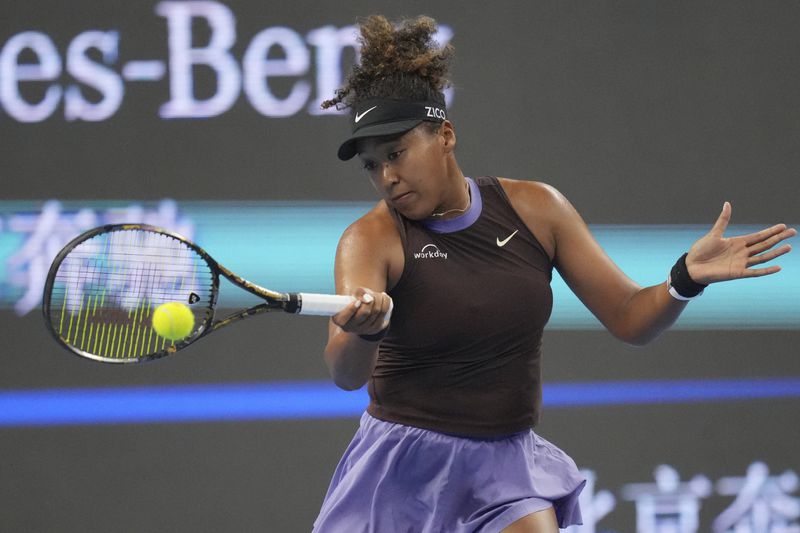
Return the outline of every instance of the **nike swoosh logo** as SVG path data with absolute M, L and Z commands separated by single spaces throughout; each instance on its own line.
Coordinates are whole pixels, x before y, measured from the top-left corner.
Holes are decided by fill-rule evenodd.
M 520 230 L 515 230 L 513 233 L 503 240 L 502 241 L 498 238 L 496 239 L 496 243 L 498 247 L 502 247 L 506 245 L 517 233 Z
M 377 105 L 371 108 L 366 110 L 363 112 L 359 114 L 357 113 L 355 117 L 355 122 L 357 123 L 368 113 L 378 107 Z

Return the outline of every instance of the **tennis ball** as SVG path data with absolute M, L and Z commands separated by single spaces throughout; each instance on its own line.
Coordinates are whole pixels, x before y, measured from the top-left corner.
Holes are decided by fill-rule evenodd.
M 194 327 L 195 319 L 193 314 L 189 307 L 184 304 L 177 302 L 168 302 L 157 307 L 154 311 L 152 317 L 152 326 L 158 335 L 172 341 L 181 340 L 189 335 Z

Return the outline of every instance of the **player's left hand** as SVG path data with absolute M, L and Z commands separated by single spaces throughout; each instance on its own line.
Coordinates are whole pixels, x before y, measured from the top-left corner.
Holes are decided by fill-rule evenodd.
M 725 202 L 721 213 L 710 232 L 693 244 L 688 253 L 686 260 L 688 272 L 691 278 L 698 283 L 704 284 L 749 277 L 758 277 L 776 273 L 782 270 L 780 266 L 774 265 L 763 268 L 750 268 L 772 260 L 791 251 L 791 245 L 785 244 L 776 248 L 778 244 L 796 235 L 797 231 L 793 228 L 789 228 L 784 224 L 778 224 L 751 234 L 734 237 L 724 237 L 724 233 L 730 221 L 732 208 L 730 202 Z

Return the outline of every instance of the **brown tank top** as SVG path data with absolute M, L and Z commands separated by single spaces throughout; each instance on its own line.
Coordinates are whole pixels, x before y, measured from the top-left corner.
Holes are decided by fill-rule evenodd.
M 472 202 L 467 212 L 456 218 L 429 223 L 409 220 L 392 211 L 400 232 L 405 256 L 403 274 L 390 293 L 395 305 L 390 328 L 380 347 L 376 365 L 368 386 L 370 398 L 369 413 L 376 418 L 456 435 L 491 438 L 520 432 L 538 423 L 541 400 L 540 352 L 542 332 L 552 310 L 551 274 L 553 265 L 544 249 L 514 210 L 496 177 L 482 177 L 469 181 Z

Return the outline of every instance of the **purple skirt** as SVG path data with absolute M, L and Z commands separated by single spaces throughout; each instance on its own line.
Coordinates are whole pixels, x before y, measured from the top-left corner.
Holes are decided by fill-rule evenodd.
M 554 506 L 560 528 L 582 523 L 578 498 L 585 483 L 573 460 L 557 447 L 535 434 L 532 430 L 493 440 L 464 438 L 383 421 L 364 413 L 358 430 L 337 467 L 313 530 L 318 533 L 404 532 L 498 532 L 526 515 Z

